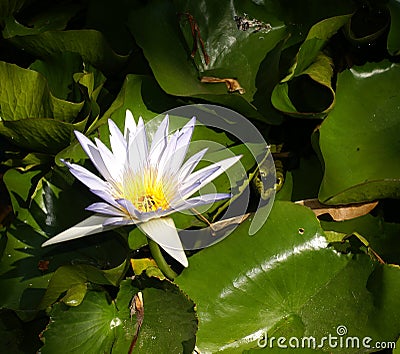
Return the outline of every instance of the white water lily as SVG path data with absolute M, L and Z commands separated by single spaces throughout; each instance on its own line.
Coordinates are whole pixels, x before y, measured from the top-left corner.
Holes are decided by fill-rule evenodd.
M 79 165 L 63 161 L 77 179 L 89 187 L 90 191 L 104 200 L 93 204 L 85 209 L 96 213 L 83 221 L 46 241 L 42 246 L 46 246 L 74 239 L 126 225 L 134 224 L 151 239 L 157 243 L 170 255 L 187 268 L 188 262 L 173 220 L 167 216 L 172 213 L 196 207 L 231 197 L 226 193 L 216 193 L 190 197 L 237 162 L 242 156 L 235 156 L 210 165 L 197 171 L 193 171 L 206 153 L 205 149 L 193 155 L 184 162 L 196 121 L 194 117 L 181 129 L 169 136 L 169 119 L 167 115 L 154 134 L 152 142 L 149 146 L 144 123 L 141 116 L 136 124 L 131 112 L 126 110 L 124 135 L 112 120 L 108 121 L 109 126 L 111 151 L 96 137 L 94 143 L 81 133 L 76 131 L 75 134 L 82 147 L 104 180 Z

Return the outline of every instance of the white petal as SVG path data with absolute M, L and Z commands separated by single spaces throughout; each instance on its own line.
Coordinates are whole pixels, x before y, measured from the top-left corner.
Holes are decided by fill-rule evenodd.
M 237 162 L 243 155 L 239 155 L 220 161 L 195 172 L 187 178 L 182 186 L 183 188 L 186 186 L 199 181 L 200 185 L 195 188 L 185 195 L 181 195 L 182 199 L 186 199 L 187 198 L 194 193 L 207 184 L 220 175 Z M 214 170 L 214 172 L 205 177 L 206 172 Z
M 112 226 L 116 227 L 119 226 L 130 225 L 135 224 L 134 220 L 126 217 L 126 216 L 122 217 L 109 217 L 103 224 L 104 227 L 108 227 Z
M 130 110 L 126 110 L 125 122 L 124 131 L 124 135 L 126 142 L 128 139 L 128 137 L 131 133 L 133 136 L 136 132 L 136 124 L 133 115 Z
M 80 181 L 91 189 L 102 189 L 107 190 L 108 188 L 107 183 L 91 172 L 85 168 L 79 165 L 70 163 L 66 161 L 62 160 L 62 161 L 69 169 L 71 173 L 72 174 Z
M 79 238 L 93 234 L 101 232 L 115 228 L 116 227 L 106 227 L 102 224 L 110 217 L 98 215 L 93 215 L 72 227 L 66 230 L 51 238 L 47 241 L 42 244 L 42 247 L 70 240 Z
M 137 211 L 137 213 L 136 215 L 140 223 L 141 222 L 146 222 L 152 219 L 159 218 L 163 215 L 165 214 L 165 212 L 162 208 L 156 209 L 158 210 L 147 212 L 143 212 Z
M 94 145 L 91 140 L 88 139 L 85 135 L 80 132 L 76 130 L 74 130 L 74 133 L 79 142 L 86 154 L 91 158 L 89 149 L 88 151 L 88 146 L 94 146 Z
M 129 167 L 132 169 L 133 173 L 137 173 L 137 172 L 142 170 L 147 167 L 148 152 L 147 139 L 146 132 L 143 120 L 140 116 L 140 118 L 136 130 L 136 134 L 134 135 L 130 134 L 128 137 L 128 159 Z
M 117 208 L 119 208 L 119 205 L 113 196 L 108 190 L 90 189 L 91 190 L 89 191 L 98 196 L 106 202 L 111 205 Z
M 170 158 L 168 162 L 168 168 L 166 173 L 170 175 L 176 174 L 182 165 L 188 149 L 192 135 L 195 125 L 196 120 L 194 117 L 179 131 L 179 136 L 177 140 L 177 144 L 175 148 L 175 151 Z
M 183 198 L 183 196 L 189 196 L 193 194 L 194 192 L 192 194 L 192 190 L 196 189 L 202 183 L 198 182 L 195 182 L 195 183 L 185 186 L 185 188 L 180 188 L 176 194 L 169 200 L 170 205 L 175 205 L 183 200 L 187 199 L 188 198 Z
M 88 146 L 88 150 L 90 151 L 90 156 L 93 163 L 102 176 L 108 181 L 112 181 L 113 180 L 112 176 L 109 171 L 107 166 L 106 166 L 100 153 L 95 145 L 91 146 Z
M 161 218 L 157 219 L 153 219 L 143 223 L 142 223 L 137 226 L 149 237 L 156 242 L 170 255 L 184 266 L 187 267 L 188 263 L 184 250 L 174 223 L 171 218 Z
M 98 150 L 99 151 L 103 161 L 113 181 L 120 181 L 121 177 L 121 174 L 124 169 L 124 160 L 121 165 L 118 158 L 117 160 L 113 154 L 102 141 L 97 138 L 95 138 L 95 140 Z
M 168 138 L 169 118 L 168 114 L 161 123 L 153 137 L 152 143 L 149 155 L 149 159 L 150 163 L 154 167 L 158 165 L 163 152 L 167 144 Z
M 197 165 L 201 160 L 205 154 L 207 152 L 208 148 L 206 148 L 193 155 L 184 163 L 179 172 L 179 178 L 182 182 L 183 181 L 191 174 Z
M 111 205 L 107 203 L 101 202 L 96 202 L 87 207 L 86 210 L 105 215 L 112 216 L 125 216 L 126 218 L 126 215 L 122 210 Z
M 126 199 L 125 199 L 122 198 L 115 201 L 128 212 L 131 218 L 137 219 L 140 217 L 138 217 L 140 213 L 133 204 L 132 202 Z
M 179 132 L 177 130 L 170 138 L 165 148 L 162 153 L 162 155 L 159 160 L 159 162 L 157 168 L 158 178 L 161 179 L 166 175 L 164 174 L 168 173 L 169 168 L 168 165 L 170 162 L 175 153 L 179 136 Z
M 183 200 L 179 203 L 175 205 L 171 205 L 171 207 L 174 211 L 175 212 L 193 208 L 213 203 L 217 201 L 231 198 L 231 194 L 227 193 L 217 193 L 213 194 L 206 194 L 201 196 L 195 197 L 185 200 Z
M 201 188 L 203 181 L 207 180 L 210 176 L 219 171 L 220 168 L 217 165 L 212 168 L 205 168 L 199 171 L 200 173 L 192 174 L 193 178 L 190 176 L 183 182 L 179 185 L 179 196 L 182 200 L 187 198 Z
M 77 131 L 74 131 L 75 134 L 83 149 L 88 156 L 89 157 L 96 168 L 102 175 L 106 180 L 110 180 L 111 176 L 101 157 L 101 156 L 97 148 L 86 136 L 81 133 Z
M 127 145 L 125 140 L 121 132 L 115 123 L 110 119 L 109 118 L 108 122 L 110 134 L 110 143 L 113 154 L 115 159 L 117 159 L 119 164 L 122 165 L 125 163 L 126 157 L 126 153 Z

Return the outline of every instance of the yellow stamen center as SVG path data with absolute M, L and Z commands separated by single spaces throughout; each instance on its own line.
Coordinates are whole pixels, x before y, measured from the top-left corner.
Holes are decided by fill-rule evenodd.
M 146 194 L 137 198 L 135 203 L 134 204 L 139 211 L 146 212 L 154 211 L 160 208 L 164 210 L 168 209 L 169 205 L 162 191 L 158 190 L 154 191 L 149 190 L 151 191 L 146 191 Z
M 142 212 L 148 212 L 155 211 L 159 209 L 165 210 L 169 208 L 169 204 L 167 200 L 165 187 L 161 181 L 157 179 L 152 171 L 148 171 L 141 176 L 135 176 L 125 181 L 123 189 L 124 193 L 123 197 L 131 201 L 138 210 Z

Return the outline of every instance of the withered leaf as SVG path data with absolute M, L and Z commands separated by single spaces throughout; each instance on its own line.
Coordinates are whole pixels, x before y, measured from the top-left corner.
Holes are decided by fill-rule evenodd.
M 245 92 L 244 88 L 242 88 L 238 81 L 236 79 L 230 78 L 221 78 L 205 76 L 201 78 L 201 82 L 204 83 L 225 83 L 229 92 L 239 92 L 240 94 L 244 94 Z
M 211 224 L 210 225 L 211 232 L 213 236 L 217 236 L 219 233 L 223 233 L 226 232 L 229 228 L 233 228 L 238 226 L 241 223 L 247 219 L 250 215 L 249 213 L 243 215 L 237 216 L 231 218 L 218 221 Z
M 320 203 L 317 199 L 308 199 L 299 201 L 295 203 L 309 207 L 317 217 L 323 214 L 329 214 L 333 220 L 338 221 L 350 220 L 351 219 L 368 214 L 371 211 L 375 208 L 379 201 L 372 202 L 342 205 L 333 206 Z

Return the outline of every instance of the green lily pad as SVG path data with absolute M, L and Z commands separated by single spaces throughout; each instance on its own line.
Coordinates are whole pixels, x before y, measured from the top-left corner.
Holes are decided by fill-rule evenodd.
M 367 6 L 359 8 L 353 15 L 349 22 L 344 26 L 343 31 L 346 37 L 352 44 L 356 45 L 360 48 L 364 45 L 370 45 L 377 41 L 381 36 L 386 34 L 391 21 L 390 18 L 390 14 L 386 6 L 378 4 L 374 6 Z
M 338 75 L 336 104 L 335 108 L 324 121 L 319 131 L 319 146 L 322 156 L 325 169 L 319 193 L 320 201 L 327 204 L 343 204 L 357 202 L 370 201 L 381 198 L 400 198 L 400 167 L 398 160 L 400 145 L 398 137 L 400 133 L 400 125 L 398 117 L 400 110 L 398 102 L 399 98 L 400 66 L 386 61 L 379 63 L 368 63 L 361 67 L 355 67 Z
M 128 266 L 128 263 L 124 262 L 121 265 L 113 269 L 106 270 L 102 270 L 93 266 L 84 264 L 78 265 L 68 265 L 59 267 L 54 273 L 48 285 L 48 287 L 41 301 L 40 308 L 45 308 L 53 304 L 63 292 L 67 291 L 66 296 L 61 300 L 69 306 L 78 306 L 82 301 L 87 289 L 86 283 L 89 282 L 100 285 L 109 285 L 118 286 L 120 281 L 124 276 Z
M 296 117 L 317 118 L 323 117 L 326 113 L 332 109 L 335 101 L 335 93 L 332 87 L 333 65 L 332 60 L 326 55 L 321 52 L 324 47 L 332 36 L 350 19 L 351 15 L 344 15 L 326 19 L 314 25 L 310 30 L 303 44 L 301 45 L 296 57 L 296 61 L 291 68 L 289 74 L 277 85 L 272 93 L 271 100 L 275 108 L 285 113 Z
M 71 141 L 75 141 L 73 130 L 82 131 L 96 121 L 100 111 L 99 105 L 96 101 L 103 87 L 105 79 L 102 73 L 87 63 L 83 63 L 79 54 L 66 52 L 43 60 L 37 60 L 31 65 L 29 70 L 23 69 L 17 66 L 5 63 L 0 63 L 4 73 L 4 84 L 0 89 L 0 107 L 3 120 L 0 124 L 0 133 L 4 136 L 14 145 L 23 150 L 18 154 L 9 154 L 10 158 L 7 165 L 16 166 L 36 166 L 42 163 L 51 163 L 51 157 L 43 158 L 38 158 L 38 153 L 55 155 L 60 154 L 56 159 L 56 163 L 60 164 L 59 156 L 73 149 L 70 145 Z M 23 156 L 23 152 L 29 152 L 31 156 Z
M 42 153 L 56 154 L 60 151 L 67 147 L 74 138 L 73 130 L 80 130 L 79 125 L 63 122 L 48 118 L 37 118 L 35 119 L 21 119 L 17 120 L 0 122 L 0 134 L 8 138 L 13 143 L 21 148 L 30 151 Z
M 18 120 L 26 118 L 53 118 L 57 120 L 68 122 L 74 121 L 79 112 L 82 107 L 83 103 L 75 103 L 62 100 L 55 97 L 51 94 L 47 81 L 40 73 L 34 71 L 21 68 L 15 65 L 4 62 L 0 62 L 0 75 L 2 78 L 2 84 L 0 88 L 0 110 L 1 116 L 4 121 Z
M 326 0 L 321 7 L 321 2 L 317 0 L 276 0 L 264 4 L 269 7 L 272 3 L 279 18 L 284 19 L 285 24 L 287 25 L 291 35 L 287 43 L 287 47 L 297 44 L 303 41 L 311 27 L 320 21 L 337 16 L 346 15 L 354 12 L 357 7 L 356 3 L 344 0 Z
M 399 281 L 386 280 L 381 273 L 398 274 L 398 269 L 394 271 L 385 266 L 380 270 L 365 254 L 354 257 L 350 255 L 341 255 L 328 247 L 323 232 L 313 213 L 306 208 L 290 203 L 276 201 L 265 225 L 252 237 L 248 236 L 249 221 L 245 221 L 223 242 L 201 251 L 190 258 L 190 267 L 184 270 L 175 282 L 196 302 L 199 319 L 197 345 L 201 351 L 235 353 L 259 347 L 258 342 L 277 335 L 289 337 L 313 336 L 320 339 L 330 333 L 335 336 L 338 325 L 345 325 L 350 336 L 369 336 L 376 340 L 393 340 L 398 336 L 399 314 L 393 305 L 390 310 L 378 301 L 383 295 L 378 293 L 377 287 L 388 286 L 384 296 L 391 302 L 399 302 L 397 295 Z M 358 349 L 334 349 L 325 344 L 324 350 L 351 353 L 355 353 Z M 373 315 L 380 311 L 380 317 L 386 316 L 385 323 L 373 321 Z M 372 293 L 366 289 L 367 285 L 375 289 Z M 212 286 L 204 284 L 206 278 Z
M 10 1 L 0 1 L 0 19 L 2 20 L 15 13 L 22 8 L 25 3 L 29 1 L 25 0 L 12 0 Z
M 18 1 L 21 3 L 25 3 L 22 8 L 17 8 L 7 13 L 1 13 L 6 16 L 4 18 L 3 34 L 4 38 L 9 38 L 13 36 L 20 35 L 20 36 L 37 34 L 49 30 L 63 30 L 71 19 L 81 7 L 79 5 L 70 3 L 49 3 L 43 6 L 25 1 Z M 19 23 L 19 21 L 25 24 L 25 25 Z M 15 11 L 21 9 L 23 11 Z
M 3 35 L 14 45 L 35 56 L 44 60 L 49 57 L 61 55 L 64 52 L 71 52 L 80 54 L 85 62 L 90 63 L 101 70 L 106 73 L 112 73 L 118 70 L 120 66 L 126 62 L 127 56 L 120 55 L 114 52 L 101 32 L 92 29 L 70 30 L 61 31 L 59 30 L 46 30 L 49 28 L 43 27 L 37 29 L 25 27 L 16 21 L 11 20 L 6 22 L 6 26 L 3 31 Z
M 43 334 L 45 345 L 41 348 L 42 353 L 58 353 L 61 345 L 68 353 L 85 352 L 127 353 L 138 327 L 137 322 L 139 318 L 130 309 L 133 296 L 140 291 L 137 287 L 131 285 L 131 281 L 127 280 L 122 282 L 120 290 L 115 301 L 111 302 L 104 292 L 89 291 L 84 300 L 79 306 L 71 308 L 61 304 L 56 304 L 50 314 L 51 322 Z M 153 281 L 151 285 L 142 290 L 144 313 L 144 317 L 134 349 L 134 353 L 192 353 L 194 346 L 194 337 L 197 326 L 197 322 L 194 310 L 194 304 L 182 294 L 176 286 L 167 282 Z
M 369 243 L 369 246 L 386 262 L 400 264 L 400 259 L 398 251 L 400 247 L 400 240 L 399 236 L 400 232 L 400 225 L 395 223 L 385 222 L 381 216 L 373 216 L 368 214 L 354 219 L 338 222 L 321 221 L 321 225 L 324 230 L 339 232 L 345 235 L 349 235 L 356 232 L 363 236 Z
M 75 101 L 79 97 L 78 94 L 76 85 L 73 85 L 73 73 L 83 72 L 83 63 L 81 57 L 77 53 L 66 52 L 51 58 L 46 58 L 46 61 L 38 60 L 31 64 L 29 68 L 42 74 L 47 79 L 49 88 L 53 95 L 64 100 Z
M 92 291 L 87 293 L 84 301 L 77 307 L 70 307 L 64 304 L 56 304 L 50 315 L 51 321 L 43 335 L 45 345 L 41 349 L 41 353 L 55 353 L 59 352 L 61 346 L 65 352 L 71 353 L 78 352 L 103 352 L 110 353 L 114 339 L 115 326 L 121 324 L 121 320 L 117 317 L 116 308 L 111 304 L 106 293 Z
M 196 67 L 189 57 L 190 49 L 182 34 L 177 13 L 188 11 L 187 4 L 181 4 L 176 7 L 167 2 L 159 1 L 135 10 L 130 18 L 129 27 L 148 60 L 156 78 L 163 90 L 172 95 L 200 98 L 229 107 L 249 117 L 268 120 L 267 116 L 263 117 L 251 103 L 255 90 L 255 81 L 259 65 L 266 55 L 285 35 L 285 28 L 281 24 L 267 33 L 252 33 L 239 31 L 233 18 L 235 10 L 230 8 L 227 3 L 210 3 L 210 8 L 204 13 L 197 3 L 190 4 L 192 12 L 195 16 L 203 33 L 206 49 L 210 52 L 210 65 L 206 67 Z M 247 92 L 243 95 L 236 93 L 229 93 L 225 84 L 208 84 L 199 82 L 201 76 L 217 76 L 221 78 L 237 78 L 239 82 Z M 217 29 L 215 33 L 205 31 L 208 27 Z M 186 26 L 184 34 L 191 30 Z M 180 21 L 186 20 L 183 15 Z M 208 17 L 210 22 L 205 25 Z M 145 19 L 151 17 L 151 22 Z
M 6 166 L 13 168 L 17 168 L 21 171 L 27 171 L 38 166 L 49 165 L 51 164 L 53 159 L 52 156 L 45 153 L 30 153 L 26 154 L 20 153 L 16 155 L 12 154 L 7 160 L 2 163 Z

